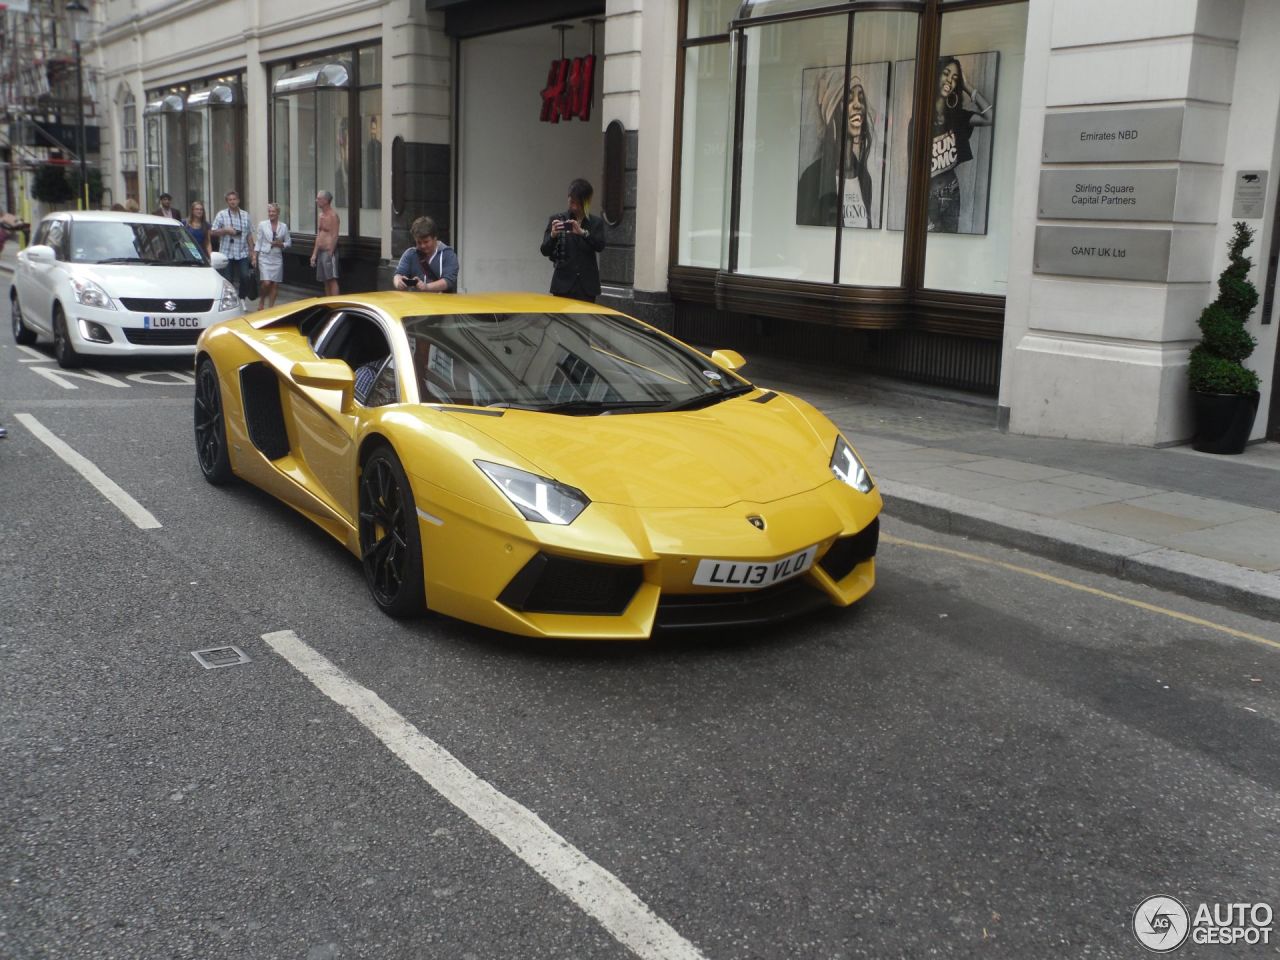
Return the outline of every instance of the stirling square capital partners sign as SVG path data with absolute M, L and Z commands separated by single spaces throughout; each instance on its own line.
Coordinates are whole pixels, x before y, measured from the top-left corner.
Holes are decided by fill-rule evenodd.
M 1142 168 L 1108 169 L 1100 168 L 1047 169 L 1041 171 L 1038 208 L 1039 216 L 1047 218 L 1105 220 L 1154 221 L 1169 221 L 1174 219 L 1178 172 L 1174 169 Z
M 1161 282 L 1168 282 L 1172 233 L 1170 229 L 1152 229 L 1080 226 L 1042 226 L 1036 228 L 1033 269 L 1036 273 L 1083 277 Z

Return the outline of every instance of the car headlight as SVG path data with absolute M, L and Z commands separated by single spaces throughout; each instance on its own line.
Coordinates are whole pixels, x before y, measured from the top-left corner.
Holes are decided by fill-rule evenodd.
M 69 279 L 77 302 L 83 305 L 112 310 L 116 309 L 109 295 L 98 285 L 90 280 L 73 277 Z
M 568 525 L 590 504 L 589 498 L 580 490 L 547 478 L 508 466 L 476 459 L 475 463 L 528 521 Z
M 869 493 L 874 485 L 871 476 L 850 445 L 841 436 L 837 439 L 830 463 L 830 467 L 834 475 L 850 486 L 863 493 Z
M 219 302 L 219 310 L 239 309 L 241 305 L 239 295 L 235 286 L 223 279 L 222 284 L 222 290 Z

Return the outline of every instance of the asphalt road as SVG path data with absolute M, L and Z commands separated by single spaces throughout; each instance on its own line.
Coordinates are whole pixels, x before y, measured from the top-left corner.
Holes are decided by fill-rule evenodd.
M 0 490 L 0 958 L 33 958 L 577 958 L 1137 957 L 1146 955 L 1128 928 L 1136 904 L 1157 893 L 1191 904 L 1280 900 L 1280 628 L 1220 609 L 886 520 L 876 590 L 859 607 L 748 635 L 683 635 L 630 645 L 548 644 L 509 639 L 437 617 L 401 624 L 381 616 L 368 598 L 357 561 L 301 517 L 246 485 L 206 486 L 194 459 L 188 364 L 98 365 L 85 378 L 57 374 L 47 345 L 24 351 L 0 333 Z M 598 909 L 585 909 L 442 793 L 262 637 L 287 630 L 507 799 L 513 800 L 640 905 L 639 942 L 660 928 L 671 937 L 627 944 Z M 95 465 L 160 523 L 142 529 L 39 439 L 23 412 Z M 1275 957 L 1277 945 L 1187 945 L 1177 956 Z M 206 671 L 190 651 L 232 644 L 251 662 Z M 593 874 L 575 875 L 588 903 L 599 894 Z

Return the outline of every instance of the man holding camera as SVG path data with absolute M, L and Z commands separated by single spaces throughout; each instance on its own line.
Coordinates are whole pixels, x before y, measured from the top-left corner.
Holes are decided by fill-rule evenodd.
M 225 279 L 235 286 L 244 306 L 244 301 L 252 298 L 248 286 L 251 276 L 250 255 L 253 251 L 252 222 L 249 214 L 239 208 L 239 194 L 233 190 L 224 195 L 227 207 L 218 212 L 213 222 L 209 237 L 220 237 L 220 251 L 228 260 L 227 267 L 221 272 Z
M 422 292 L 447 293 L 456 292 L 459 269 L 459 261 L 456 253 L 449 245 L 438 239 L 438 228 L 430 217 L 423 216 L 416 218 L 410 227 L 415 246 L 406 250 L 399 261 L 392 282 L 395 290 L 414 290 Z
M 594 303 L 601 291 L 597 254 L 604 249 L 607 241 L 606 228 L 603 219 L 588 212 L 594 189 L 585 179 L 575 179 L 568 188 L 568 210 L 551 218 L 545 231 L 540 252 L 554 262 L 554 268 L 550 289 L 552 294 Z

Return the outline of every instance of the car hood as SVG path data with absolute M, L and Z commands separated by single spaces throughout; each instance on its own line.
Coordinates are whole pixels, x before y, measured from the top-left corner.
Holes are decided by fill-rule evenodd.
M 78 264 L 69 272 L 77 277 L 95 282 L 114 298 L 133 298 L 216 299 L 221 295 L 222 277 L 211 267 L 148 266 L 133 264 Z
M 829 463 L 837 430 L 813 408 L 804 409 L 791 398 L 778 395 L 766 404 L 739 397 L 697 411 L 575 416 L 509 410 L 501 417 L 467 416 L 467 424 L 527 460 L 541 474 L 582 489 L 593 501 L 652 508 L 675 507 L 719 508 L 743 501 L 763 503 L 811 490 L 832 479 Z

